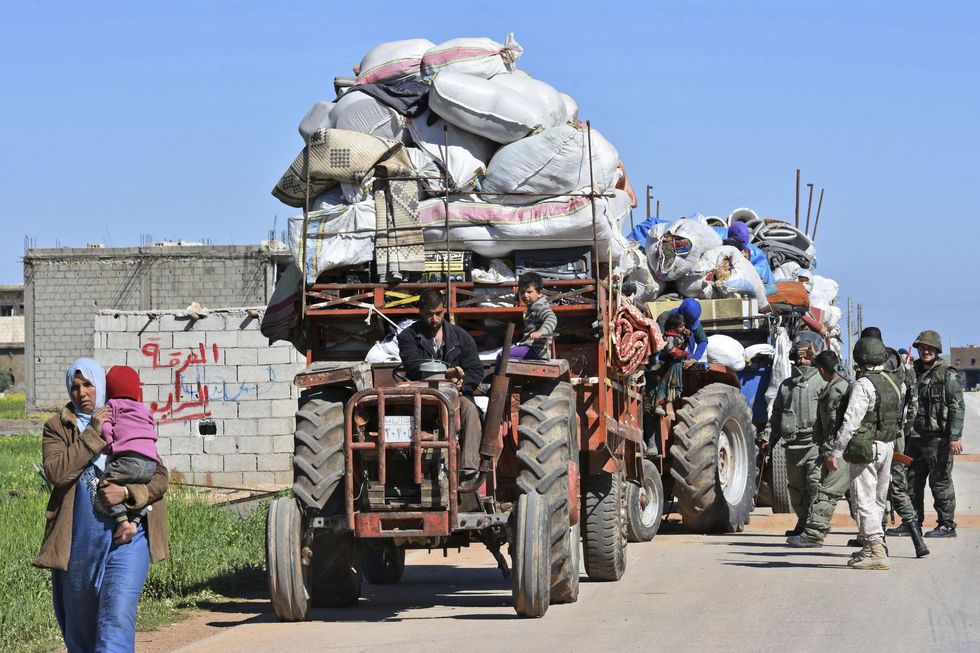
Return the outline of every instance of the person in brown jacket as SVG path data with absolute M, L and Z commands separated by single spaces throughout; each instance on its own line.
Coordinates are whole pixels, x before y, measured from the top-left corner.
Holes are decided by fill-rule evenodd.
M 53 488 L 46 509 L 46 525 L 40 552 L 33 564 L 38 567 L 51 569 L 54 610 L 69 653 L 135 650 L 135 624 L 138 604 L 151 562 L 164 559 L 168 553 L 167 513 L 164 495 L 168 486 L 168 470 L 160 464 L 148 483 L 121 486 L 99 480 L 106 463 L 105 442 L 99 434 L 105 417 L 105 372 L 95 360 L 81 358 L 73 362 L 65 376 L 71 401 L 44 425 L 42 441 L 43 469 Z M 109 505 L 123 504 L 130 510 L 148 509 L 147 516 L 133 534 L 129 532 L 114 535 L 115 521 L 99 512 L 97 498 Z

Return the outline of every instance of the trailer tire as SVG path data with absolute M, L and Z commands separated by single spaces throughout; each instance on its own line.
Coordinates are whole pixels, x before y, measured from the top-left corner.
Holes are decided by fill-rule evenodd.
M 755 432 L 747 403 L 738 388 L 716 382 L 705 387 L 692 396 L 685 398 L 677 414 L 678 419 L 673 430 L 674 440 L 671 450 L 671 470 L 679 512 L 686 527 L 695 531 L 709 533 L 739 532 L 748 523 L 754 500 L 756 469 Z
M 583 511 L 584 525 L 583 552 L 586 572 L 590 579 L 600 581 L 615 581 L 620 579 L 625 571 L 626 561 L 625 549 L 627 540 L 626 533 L 625 498 L 621 473 L 617 472 L 610 474 L 603 473 L 585 478 L 583 484 L 584 492 Z
M 770 463 L 772 481 L 770 485 L 771 504 L 773 513 L 788 513 L 792 512 L 788 483 L 788 474 L 786 460 L 786 450 L 779 441 L 772 449 Z
M 664 507 L 664 491 L 661 476 L 655 463 L 648 459 L 643 459 L 643 477 L 641 486 L 627 481 L 625 488 L 627 509 L 626 513 L 627 521 L 627 534 L 629 542 L 647 542 L 652 540 L 656 535 L 662 520 Z
M 361 553 L 352 532 L 337 533 L 328 531 L 318 531 L 314 536 L 311 547 L 312 553 L 309 564 L 309 578 L 311 602 L 315 607 L 341 607 L 356 603 L 360 597 L 363 577 Z
M 515 507 L 513 516 L 514 524 L 511 549 L 513 573 L 512 586 L 512 601 L 516 613 L 523 617 L 541 617 L 546 613 L 550 600 L 551 576 L 551 563 L 549 549 L 551 515 L 549 506 L 545 497 L 534 492 L 520 495 Z
M 578 462 L 578 438 L 574 396 L 574 389 L 568 382 L 533 386 L 523 393 L 519 407 L 518 446 L 517 455 L 518 467 L 517 484 L 523 494 L 535 493 L 543 497 L 549 516 L 549 533 L 551 576 L 551 598 L 556 602 L 574 602 L 577 598 L 577 584 L 578 568 L 570 525 L 569 488 L 569 461 Z
M 345 474 L 344 438 L 344 394 L 336 391 L 320 391 L 302 397 L 296 416 L 293 461 L 293 494 L 309 509 L 322 510 L 337 489 Z
M 397 584 L 403 576 L 405 565 L 405 549 L 391 544 L 385 544 L 379 547 L 365 550 L 363 556 L 363 575 L 372 585 L 390 585 Z
M 268 589 L 274 613 L 282 621 L 304 621 L 309 608 L 309 577 L 307 567 L 302 564 L 302 552 L 303 518 L 299 507 L 294 499 L 289 497 L 281 497 L 271 503 L 267 517 L 266 530 L 266 560 Z

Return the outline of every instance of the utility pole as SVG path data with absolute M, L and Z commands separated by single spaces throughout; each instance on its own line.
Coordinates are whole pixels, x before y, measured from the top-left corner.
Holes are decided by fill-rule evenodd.
M 659 221 L 660 215 L 660 201 L 659 198 L 656 202 L 656 211 L 655 216 Z
M 646 189 L 646 217 L 648 220 L 651 216 L 652 185 L 647 184 Z M 659 207 L 659 200 L 657 203 Z M 659 215 L 659 208 L 658 212 Z
M 847 366 L 846 371 L 849 378 L 852 370 L 851 359 L 853 349 L 852 342 L 853 329 L 852 312 L 852 299 L 848 296 L 847 303 L 847 349 L 846 354 Z
M 859 334 L 863 331 L 863 307 L 861 303 L 857 303 L 857 329 L 856 333 Z

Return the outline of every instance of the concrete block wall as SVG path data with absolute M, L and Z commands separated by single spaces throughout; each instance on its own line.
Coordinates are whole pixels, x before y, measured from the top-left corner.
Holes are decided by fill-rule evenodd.
M 185 311 L 100 311 L 94 318 L 93 355 L 107 370 L 114 365 L 128 365 L 138 371 L 143 383 L 144 400 L 157 420 L 159 431 L 158 449 L 167 467 L 188 482 L 207 486 L 258 489 L 287 488 L 292 482 L 291 459 L 295 414 L 299 392 L 292 382 L 294 376 L 305 364 L 305 358 L 288 343 L 280 342 L 270 347 L 259 331 L 260 318 L 250 317 L 249 310 L 261 315 L 264 309 L 231 308 L 215 310 L 196 320 Z M 213 420 L 217 434 L 206 436 L 199 434 L 201 421 Z

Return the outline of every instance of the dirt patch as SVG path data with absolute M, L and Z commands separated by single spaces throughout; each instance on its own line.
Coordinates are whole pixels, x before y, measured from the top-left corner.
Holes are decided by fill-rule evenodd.
M 219 634 L 228 628 L 258 621 L 274 620 L 268 600 L 261 597 L 246 597 L 222 602 L 203 605 L 200 609 L 189 612 L 188 618 L 152 632 L 138 632 L 136 639 L 136 649 L 138 653 L 170 653 L 193 643 Z

